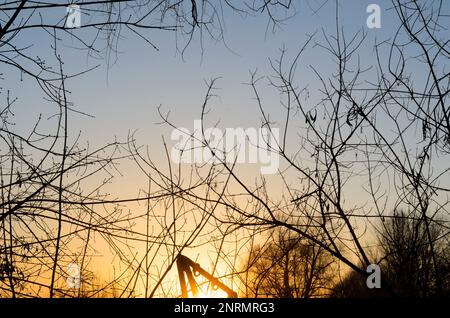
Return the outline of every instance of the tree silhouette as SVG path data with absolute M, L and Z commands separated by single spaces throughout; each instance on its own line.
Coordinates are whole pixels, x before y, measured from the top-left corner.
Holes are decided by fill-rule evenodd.
M 431 249 L 426 226 L 421 218 L 414 217 L 414 213 L 408 213 L 404 211 L 396 211 L 390 219 L 383 223 L 383 228 L 380 234 L 380 244 L 383 264 L 382 271 L 389 279 L 393 287 L 399 295 L 406 297 L 427 297 L 448 295 L 449 291 L 448 281 L 449 281 L 449 270 L 450 266 L 449 259 L 449 238 L 448 234 L 437 220 L 430 225 L 429 228 L 433 245 L 433 249 Z M 433 253 L 438 266 L 438 270 L 434 272 L 433 267 L 434 259 L 432 253 Z
M 377 250 L 381 272 L 387 279 L 398 296 L 419 298 L 448 296 L 449 290 L 449 236 L 439 222 L 433 223 L 430 227 L 436 259 L 439 265 L 439 277 L 436 277 L 433 265 L 433 259 L 425 225 L 423 221 L 410 213 L 403 211 L 394 211 L 392 217 L 380 222 L 380 227 L 378 237 L 378 243 L 379 249 Z M 349 272 L 333 288 L 332 297 L 385 297 L 389 296 L 385 291 L 367 288 L 365 279 L 353 272 Z M 437 281 L 443 281 L 443 285 L 439 286 Z
M 248 263 L 245 273 L 249 277 L 245 277 L 247 290 L 246 297 L 303 298 L 318 297 L 322 297 L 326 296 L 333 280 L 333 274 L 336 274 L 336 267 L 333 260 L 324 250 L 297 236 L 284 230 L 276 230 L 270 235 L 270 239 L 266 241 L 263 245 L 255 247 L 249 256 Z

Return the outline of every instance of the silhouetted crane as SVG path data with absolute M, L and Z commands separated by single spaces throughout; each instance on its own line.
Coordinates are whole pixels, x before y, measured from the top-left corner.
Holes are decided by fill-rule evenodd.
M 188 290 L 185 277 L 186 275 L 192 293 L 194 297 L 198 297 L 198 285 L 194 277 L 201 275 L 205 277 L 211 284 L 213 289 L 215 290 L 218 288 L 226 292 L 229 298 L 237 298 L 237 293 L 222 283 L 215 277 L 206 271 L 197 263 L 196 263 L 187 257 L 180 254 L 177 258 L 177 266 L 181 289 L 183 299 L 188 297 Z

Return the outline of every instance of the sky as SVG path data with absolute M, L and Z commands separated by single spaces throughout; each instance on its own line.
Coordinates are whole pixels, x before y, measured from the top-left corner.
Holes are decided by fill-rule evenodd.
M 322 31 L 326 34 L 336 34 L 335 1 L 329 1 L 314 14 L 313 10 L 321 1 L 293 1 L 297 14 L 283 23 L 273 32 L 267 29 L 267 15 L 243 18 L 228 10 L 224 11 L 225 40 L 216 42 L 203 38 L 203 51 L 196 37 L 181 56 L 176 46 L 182 46 L 186 39 L 177 39 L 172 31 L 151 30 L 146 33 L 159 50 L 153 48 L 131 32 L 124 31 L 118 49 L 118 61 L 108 67 L 106 60 L 89 58 L 85 51 L 74 49 L 75 41 L 68 36 L 62 36 L 57 48 L 64 61 L 64 67 L 68 72 L 100 66 L 92 71 L 67 81 L 66 85 L 71 92 L 69 99 L 77 110 L 90 114 L 93 118 L 70 113 L 69 129 L 74 133 L 82 132 L 81 141 L 98 146 L 115 139 L 124 140 L 130 131 L 136 131 L 137 144 L 148 145 L 155 160 L 164 163 L 162 138 L 170 141 L 171 128 L 157 124 L 161 121 L 157 109 L 160 105 L 163 113 L 170 111 L 170 119 L 178 126 L 193 129 L 194 121 L 200 119 L 201 107 L 206 91 L 206 82 L 217 77 L 218 97 L 211 100 L 211 112 L 208 116 L 211 125 L 220 119 L 220 127 L 260 127 L 261 119 L 251 88 L 246 84 L 250 79 L 250 71 L 258 70 L 258 74 L 264 77 L 259 86 L 265 109 L 277 123 L 281 123 L 284 116 L 278 92 L 270 87 L 266 77 L 272 74 L 269 61 L 279 58 L 281 48 L 286 48 L 288 61 L 292 59 L 311 34 L 317 32 L 317 42 L 323 41 Z M 359 51 L 362 64 L 367 66 L 375 63 L 373 43 L 391 38 L 399 23 L 393 19 L 394 12 L 390 9 L 390 1 L 369 1 L 347 0 L 338 2 L 339 24 L 348 35 L 361 30 L 367 33 L 366 44 Z M 40 113 L 51 115 L 55 110 L 43 98 L 42 93 L 34 81 L 9 70 L 0 70 L 9 76 L 7 81 L 2 81 L 3 91 L 10 89 L 20 98 L 15 107 L 17 128 L 27 131 Z M 300 87 L 309 86 L 311 108 L 317 102 L 320 84 L 312 71 L 310 65 L 326 76 L 337 70 L 334 62 L 326 51 L 314 46 L 314 41 L 305 52 L 298 66 L 295 79 Z M 52 59 L 50 36 L 40 30 L 21 32 L 14 41 L 20 46 L 33 45 L 29 50 L 32 54 L 44 58 Z M 123 175 L 111 186 L 112 190 L 120 189 L 121 195 L 133 197 L 145 185 L 138 170 L 124 163 L 121 168 Z M 369 29 L 366 24 L 368 4 L 376 2 L 382 9 L 380 29 Z M 46 12 L 44 18 L 57 21 L 67 13 L 63 7 Z M 89 31 L 80 29 L 72 31 L 79 36 L 90 36 Z M 257 177 L 259 169 L 251 167 L 250 179 Z M 352 187 L 361 191 L 361 184 L 353 184 Z M 290 141 L 295 144 L 295 134 Z M 293 125 L 301 125 L 303 120 Z
M 86 139 L 92 144 L 101 144 L 115 138 L 125 138 L 129 131 L 135 131 L 138 143 L 154 148 L 153 158 L 165 162 L 162 151 L 162 137 L 170 144 L 171 127 L 161 125 L 157 109 L 160 105 L 163 113 L 170 112 L 170 119 L 177 126 L 193 130 L 194 120 L 200 119 L 201 108 L 206 92 L 206 82 L 218 76 L 216 96 L 209 103 L 211 109 L 207 122 L 211 126 L 220 120 L 219 127 L 260 127 L 261 117 L 251 89 L 247 84 L 250 79 L 250 71 L 255 71 L 264 78 L 258 84 L 265 109 L 280 127 L 286 114 L 281 106 L 279 93 L 269 85 L 267 78 L 273 74 L 269 59 L 273 61 L 279 58 L 281 47 L 287 50 L 286 60 L 290 62 L 307 40 L 309 35 L 316 33 L 316 43 L 324 43 L 323 33 L 333 36 L 336 32 L 335 1 L 329 1 L 314 14 L 313 9 L 318 7 L 315 2 L 293 1 L 297 14 L 283 23 L 273 32 L 267 29 L 268 18 L 264 15 L 243 18 L 228 10 L 224 11 L 225 31 L 225 41 L 214 42 L 205 37 L 203 41 L 203 53 L 197 38 L 188 46 L 182 57 L 175 47 L 183 47 L 186 39 L 176 39 L 174 33 L 156 30 L 149 33 L 151 41 L 160 49 L 156 52 L 152 47 L 130 32 L 124 32 L 123 39 L 119 44 L 118 60 L 108 69 L 105 62 L 87 58 L 85 53 L 70 49 L 71 39 L 67 38 L 62 42 L 69 47 L 61 49 L 68 67 L 77 70 L 81 67 L 89 68 L 101 63 L 99 68 L 70 82 L 71 98 L 76 108 L 96 117 L 92 119 L 72 114 L 71 127 L 75 130 L 81 130 Z M 391 38 L 398 25 L 389 1 L 379 1 L 381 12 L 381 29 L 369 29 L 365 23 L 369 14 L 365 9 L 374 1 L 340 1 L 338 7 L 340 28 L 349 40 L 355 32 L 362 31 L 367 32 L 367 37 L 359 52 L 361 64 L 367 67 L 375 63 L 373 44 Z M 303 55 L 297 68 L 295 79 L 299 87 L 308 87 L 309 97 L 307 106 L 313 107 L 320 97 L 320 82 L 313 72 L 311 65 L 325 77 L 336 72 L 336 63 L 325 50 L 314 46 L 313 41 Z M 250 178 L 257 177 L 259 169 L 243 164 L 244 171 L 253 171 Z M 130 183 L 129 190 L 134 191 L 135 178 L 126 177 L 119 182 Z M 290 138 L 295 148 L 298 135 L 292 134 Z M 369 72 L 365 79 L 375 78 L 375 72 Z M 303 118 L 293 124 L 295 128 L 303 124 Z M 362 189 L 358 183 L 355 189 Z
M 218 83 L 220 99 L 215 101 L 217 105 L 214 109 L 224 121 L 232 119 L 236 126 L 243 126 L 257 115 L 250 88 L 242 84 L 249 81 L 249 71 L 257 69 L 261 76 L 271 75 L 268 58 L 279 58 L 279 50 L 284 46 L 292 57 L 306 40 L 306 36 L 322 29 L 327 33 L 335 33 L 334 4 L 331 0 L 313 16 L 305 1 L 293 1 L 298 14 L 284 23 L 274 32 L 266 32 L 267 16 L 262 16 L 242 18 L 228 10 L 224 12 L 226 48 L 223 42 L 214 43 L 205 38 L 203 42 L 204 52 L 202 56 L 198 41 L 194 41 L 187 49 L 183 57 L 176 50 L 175 33 L 155 30 L 149 32 L 150 38 L 158 47 L 158 52 L 130 32 L 123 32 L 124 39 L 119 43 L 118 61 L 108 70 L 105 61 L 87 58 L 86 52 L 73 49 L 74 44 L 69 37 L 63 37 L 59 49 L 68 70 L 77 70 L 101 64 L 98 69 L 72 80 L 68 84 L 72 93 L 71 98 L 76 108 L 95 116 L 93 120 L 73 115 L 75 121 L 72 125 L 101 141 L 116 135 L 125 135 L 129 129 L 138 129 L 144 137 L 152 138 L 162 128 L 153 124 L 159 120 L 156 108 L 161 104 L 165 110 L 170 110 L 175 120 L 182 119 L 187 124 L 200 116 L 200 106 L 206 91 L 205 81 L 221 76 Z M 376 37 L 381 38 L 391 35 L 392 25 L 388 19 L 389 11 L 382 13 L 382 29 L 368 29 L 365 25 L 368 14 L 366 8 L 370 1 L 347 1 L 338 3 L 342 26 L 350 33 L 362 29 L 368 32 L 367 43 L 372 43 Z M 330 71 L 333 66 L 330 60 L 324 59 L 325 54 L 309 49 L 304 56 L 305 64 L 299 67 L 297 77 L 300 83 L 308 81 L 308 85 L 313 86 L 311 72 L 307 70 L 308 65 L 313 65 L 324 71 Z M 32 43 L 40 56 L 48 56 L 49 35 L 41 31 L 22 32 L 16 39 L 19 44 Z M 39 92 L 33 82 L 25 82 L 21 87 L 37 95 L 19 96 L 23 104 L 31 103 L 39 105 Z M 270 111 L 279 112 L 278 96 L 268 95 L 270 99 L 266 104 Z M 62 7 L 45 14 L 66 14 Z M 88 31 L 81 29 L 73 31 L 79 36 Z M 371 55 L 371 47 L 367 46 L 366 54 Z M 185 43 L 180 39 L 178 45 Z M 267 81 L 262 87 L 267 87 Z

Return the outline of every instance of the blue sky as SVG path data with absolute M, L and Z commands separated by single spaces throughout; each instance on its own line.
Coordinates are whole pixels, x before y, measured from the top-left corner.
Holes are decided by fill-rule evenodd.
M 177 45 L 182 48 L 187 39 L 176 39 L 175 34 L 169 31 L 151 30 L 145 33 L 160 50 L 155 50 L 131 32 L 124 31 L 118 49 L 118 61 L 108 69 L 105 60 L 89 58 L 85 51 L 74 49 L 75 40 L 63 34 L 57 48 L 65 63 L 64 67 L 67 72 L 74 72 L 100 65 L 97 69 L 70 80 L 65 84 L 72 93 L 69 97 L 76 109 L 95 117 L 91 118 L 72 113 L 69 124 L 75 137 L 78 131 L 82 131 L 81 141 L 99 146 L 116 138 L 125 139 L 129 131 L 136 131 L 137 143 L 151 146 L 157 158 L 163 153 L 161 138 L 170 139 L 171 128 L 155 124 L 161 121 L 156 108 L 161 105 L 164 113 L 170 111 L 173 124 L 191 129 L 195 120 L 200 118 L 201 105 L 206 91 L 206 81 L 216 77 L 222 77 L 217 83 L 217 98 L 212 99 L 210 105 L 212 110 L 208 118 L 211 125 L 220 119 L 222 127 L 259 127 L 261 118 L 250 87 L 246 84 L 250 78 L 249 71 L 257 69 L 260 76 L 269 76 L 273 74 L 268 61 L 279 58 L 282 46 L 287 49 L 287 61 L 291 60 L 310 34 L 317 32 L 315 39 L 318 43 L 324 43 L 323 32 L 328 35 L 336 34 L 335 1 L 329 1 L 314 15 L 312 9 L 318 5 L 312 1 L 293 1 L 297 14 L 274 31 L 267 30 L 267 16 L 263 14 L 244 18 L 226 9 L 224 13 L 226 47 L 222 41 L 214 42 L 205 37 L 203 41 L 203 55 L 198 38 L 194 38 L 182 57 L 176 49 Z M 391 38 L 399 25 L 389 1 L 377 1 L 381 8 L 381 29 L 370 29 L 365 25 L 368 14 L 365 8 L 374 1 L 347 0 L 338 2 L 339 24 L 348 39 L 360 29 L 368 33 L 365 43 L 358 52 L 363 67 L 375 64 L 373 44 Z M 20 82 L 20 74 L 11 71 L 4 86 L 4 91 L 9 88 L 19 99 L 15 109 L 19 129 L 30 130 L 39 113 L 43 113 L 45 118 L 54 113 L 54 106 L 43 100 L 43 95 L 35 81 L 25 78 Z M 325 50 L 315 46 L 313 41 L 303 55 L 298 65 L 295 80 L 299 87 L 308 87 L 311 96 L 306 102 L 311 108 L 318 102 L 320 85 L 310 66 L 315 68 L 326 78 L 336 70 L 335 62 Z M 52 60 L 51 37 L 41 30 L 25 30 L 16 37 L 15 44 L 19 46 L 33 45 L 29 50 L 30 55 Z M 278 92 L 270 86 L 265 78 L 259 85 L 265 108 L 276 122 L 281 124 L 284 117 Z M 64 8 L 45 11 L 44 19 L 59 21 L 66 12 Z M 78 36 L 89 38 L 92 34 L 86 28 L 72 31 Z M 293 127 L 303 124 L 303 119 L 299 118 Z M 291 138 L 295 145 L 295 133 Z
M 204 37 L 204 53 L 202 57 L 198 40 L 191 43 L 183 57 L 175 51 L 176 41 L 173 33 L 158 30 L 150 31 L 150 38 L 160 48 L 158 52 L 130 32 L 123 32 L 125 38 L 120 42 L 118 62 L 107 72 L 105 61 L 88 58 L 85 52 L 72 49 L 73 43 L 70 38 L 64 36 L 59 47 L 67 69 L 74 71 L 100 64 L 100 68 L 72 80 L 68 84 L 75 107 L 96 117 L 92 119 L 73 115 L 72 127 L 78 128 L 101 142 L 115 135 L 124 137 L 128 130 L 138 129 L 145 139 L 160 134 L 161 127 L 153 124 L 159 120 L 155 107 L 162 105 L 164 110 L 170 110 L 174 121 L 182 120 L 186 126 L 200 115 L 200 106 L 206 89 L 205 81 L 215 77 L 222 77 L 218 83 L 220 99 L 215 100 L 215 114 L 225 122 L 230 119 L 237 126 L 246 124 L 257 125 L 259 120 L 252 123 L 249 119 L 258 117 L 250 87 L 241 84 L 249 81 L 249 70 L 257 69 L 261 76 L 271 75 L 267 58 L 279 58 L 279 49 L 284 46 L 292 57 L 306 40 L 306 35 L 318 31 L 318 39 L 322 28 L 328 34 L 335 33 L 334 2 L 330 0 L 315 16 L 305 2 L 294 2 L 298 14 L 283 24 L 275 33 L 266 32 L 267 19 L 265 15 L 243 18 L 229 11 L 225 12 L 225 39 L 227 44 L 235 53 L 225 47 L 222 42 L 215 43 Z M 390 12 L 382 13 L 382 28 L 369 30 L 365 26 L 367 15 L 366 8 L 370 1 L 347 1 L 339 3 L 341 23 L 347 33 L 363 28 L 368 32 L 366 55 L 372 58 L 371 45 L 375 38 L 388 37 L 393 29 L 389 19 Z M 304 53 L 304 64 L 300 64 L 297 74 L 300 86 L 309 85 L 312 95 L 316 84 L 308 66 L 313 65 L 326 73 L 335 68 L 323 50 L 311 48 Z M 51 42 L 48 35 L 41 31 L 25 31 L 15 40 L 22 45 L 34 43 L 33 52 L 44 57 L 50 53 L 48 47 Z M 45 109 L 45 103 L 40 100 L 41 95 L 34 82 L 25 80 L 18 85 L 27 91 L 26 97 L 18 93 L 26 118 L 31 119 L 28 103 L 35 105 L 33 109 Z M 267 90 L 266 99 L 267 107 L 276 114 L 279 110 L 278 96 Z M 60 7 L 47 14 L 65 14 L 65 10 Z M 184 39 L 180 39 L 178 45 L 183 46 Z M 260 87 L 267 87 L 266 81 Z M 74 31 L 83 34 L 84 30 Z
M 243 83 L 248 83 L 250 79 L 249 71 L 257 69 L 260 76 L 269 76 L 273 74 L 270 68 L 269 59 L 279 59 L 281 47 L 287 48 L 287 61 L 291 60 L 306 41 L 308 36 L 316 32 L 316 42 L 325 43 L 321 31 L 330 36 L 336 34 L 335 1 L 329 1 L 313 15 L 316 2 L 293 1 L 297 14 L 280 25 L 274 32 L 267 28 L 268 17 L 264 14 L 243 18 L 230 10 L 224 10 L 225 32 L 225 41 L 213 42 L 206 36 L 203 41 L 203 55 L 197 36 L 191 43 L 183 56 L 176 50 L 177 45 L 182 48 L 186 39 L 175 37 L 175 32 L 152 30 L 145 33 L 160 50 L 155 50 L 132 32 L 124 31 L 118 49 L 118 60 L 108 69 L 105 60 L 88 57 L 86 51 L 74 49 L 77 41 L 64 34 L 58 44 L 58 50 L 63 59 L 66 72 L 76 72 L 99 65 L 97 69 L 67 81 L 66 86 L 71 92 L 69 98 L 76 109 L 94 116 L 90 118 L 74 113 L 70 115 L 69 128 L 76 138 L 78 131 L 82 132 L 81 142 L 88 142 L 92 146 L 99 146 L 116 138 L 124 141 L 129 131 L 137 131 L 136 136 L 138 144 L 151 146 L 155 160 L 163 160 L 162 136 L 170 141 L 171 128 L 155 124 L 161 121 L 156 108 L 161 105 L 164 112 L 170 111 L 170 118 L 176 125 L 192 129 L 194 120 L 199 119 L 207 81 L 216 77 L 222 77 L 217 83 L 217 98 L 212 99 L 210 105 L 212 109 L 208 118 L 211 126 L 220 119 L 222 127 L 260 127 L 261 119 L 251 88 Z M 390 37 L 398 24 L 391 18 L 394 13 L 390 8 L 390 1 L 378 1 L 382 11 L 382 29 L 368 29 L 366 25 L 368 1 L 351 0 L 338 2 L 340 25 L 348 36 L 359 30 L 367 32 L 366 44 L 359 51 L 362 63 L 368 66 L 375 62 L 374 58 L 373 43 Z M 35 81 L 25 78 L 20 82 L 20 74 L 11 73 L 4 89 L 10 88 L 19 98 L 15 111 L 19 129 L 29 130 L 40 113 L 46 118 L 55 112 L 54 106 L 43 100 L 43 95 Z M 336 70 L 335 62 L 325 50 L 317 47 L 312 43 L 303 55 L 296 72 L 296 83 L 300 87 L 308 86 L 310 97 L 307 102 L 312 108 L 317 101 L 320 85 L 310 66 L 314 67 L 326 77 Z M 51 37 L 41 30 L 25 30 L 16 37 L 15 41 L 18 46 L 34 45 L 29 49 L 30 55 L 52 60 Z M 277 123 L 281 124 L 284 116 L 278 92 L 264 79 L 258 84 L 265 109 Z M 66 12 L 64 8 L 44 11 L 44 19 L 57 22 Z M 127 177 L 120 182 L 134 184 L 134 191 L 139 187 L 127 166 L 123 164 L 122 171 L 127 171 Z M 79 37 L 88 38 L 93 34 L 85 28 L 72 31 Z M 293 129 L 292 141 L 296 146 L 297 136 Z M 293 127 L 303 124 L 304 120 L 300 117 Z M 47 127 L 54 125 L 55 117 Z

